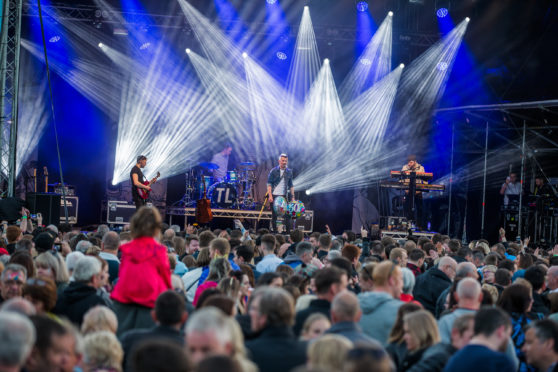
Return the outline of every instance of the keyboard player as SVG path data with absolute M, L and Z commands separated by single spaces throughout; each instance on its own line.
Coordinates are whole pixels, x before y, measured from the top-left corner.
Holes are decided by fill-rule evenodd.
M 409 190 L 406 191 L 404 206 L 405 210 L 405 214 L 408 220 L 412 220 L 416 222 L 417 227 L 421 227 L 423 218 L 423 210 L 422 203 L 423 205 L 422 191 L 416 191 L 414 201 L 415 207 L 413 212 L 412 207 L 412 200 L 409 196 Z M 409 155 L 407 164 L 402 167 L 402 172 L 409 172 L 424 173 L 425 171 L 424 167 L 417 162 L 416 155 Z M 423 183 L 427 183 L 423 180 L 416 178 L 416 184 Z M 409 183 L 411 179 L 404 179 L 404 182 Z

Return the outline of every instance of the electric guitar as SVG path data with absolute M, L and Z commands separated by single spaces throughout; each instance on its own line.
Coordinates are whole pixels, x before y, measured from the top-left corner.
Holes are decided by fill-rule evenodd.
M 43 172 L 45 180 L 45 193 L 48 193 L 48 171 L 46 166 L 43 167 Z
M 151 190 L 146 190 L 142 188 L 137 187 L 138 195 L 139 193 L 140 198 L 145 199 L 147 199 L 149 196 Z M 143 182 L 143 185 L 147 186 L 151 186 L 153 183 L 157 181 L 157 180 L 160 176 L 160 172 L 157 172 L 157 175 L 151 181 L 147 181 Z

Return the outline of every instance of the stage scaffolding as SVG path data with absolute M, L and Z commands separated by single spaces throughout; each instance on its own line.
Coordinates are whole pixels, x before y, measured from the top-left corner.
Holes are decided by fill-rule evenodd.
M 558 100 L 538 101 L 484 105 L 472 105 L 437 109 L 435 113 L 437 118 L 443 117 L 450 121 L 459 121 L 465 118 L 473 118 L 484 122 L 484 140 L 483 153 L 484 159 L 483 170 L 481 218 L 481 237 L 486 237 L 485 224 L 487 185 L 489 145 L 489 136 L 493 135 L 506 142 L 517 149 L 521 155 L 520 178 L 523 188 L 526 174 L 526 167 L 525 160 L 529 157 L 536 163 L 544 178 L 549 179 L 535 157 L 540 154 L 558 152 L 558 142 L 540 132 L 558 130 L 558 111 L 552 109 L 558 106 Z M 454 147 L 453 140 L 455 136 L 455 125 L 452 126 L 451 166 L 448 199 L 448 210 L 451 211 L 452 197 L 452 180 L 454 176 Z M 541 142 L 546 144 L 546 147 L 533 148 L 527 145 L 527 139 L 530 135 L 535 137 Z M 515 131 L 520 133 L 520 142 L 514 142 L 501 134 L 507 131 Z M 518 237 L 525 238 L 522 233 L 524 226 L 523 214 L 520 206 L 518 216 Z M 556 121 L 554 124 L 541 119 L 541 112 L 546 113 Z M 448 233 L 450 233 L 451 213 L 449 213 L 447 223 Z M 503 120 L 495 120 L 493 113 L 499 113 L 501 118 L 507 118 Z M 519 197 L 519 205 L 523 206 L 523 192 Z M 501 127 L 503 122 L 508 123 Z
M 16 173 L 16 153 L 18 118 L 18 99 L 19 77 L 20 51 L 22 0 L 4 0 L 2 6 L 2 19 L 0 39 L 0 159 L 0 180 L 2 196 L 14 197 Z

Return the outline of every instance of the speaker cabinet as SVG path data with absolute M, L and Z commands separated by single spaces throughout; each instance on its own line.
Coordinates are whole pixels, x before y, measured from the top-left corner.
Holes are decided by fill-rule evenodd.
M 61 195 L 53 193 L 27 193 L 26 198 L 28 208 L 32 214 L 41 213 L 43 218 L 42 221 L 45 226 L 51 224 L 58 225 L 60 222 L 60 213 Z

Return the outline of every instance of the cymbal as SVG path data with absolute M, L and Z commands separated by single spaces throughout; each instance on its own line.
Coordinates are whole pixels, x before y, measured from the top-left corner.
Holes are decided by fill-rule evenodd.
M 252 166 L 256 164 L 253 162 L 243 162 L 239 164 L 242 166 Z
M 209 169 L 214 170 L 212 169 L 217 169 L 220 167 L 217 164 L 209 162 L 203 162 L 198 165 L 200 166 Z

